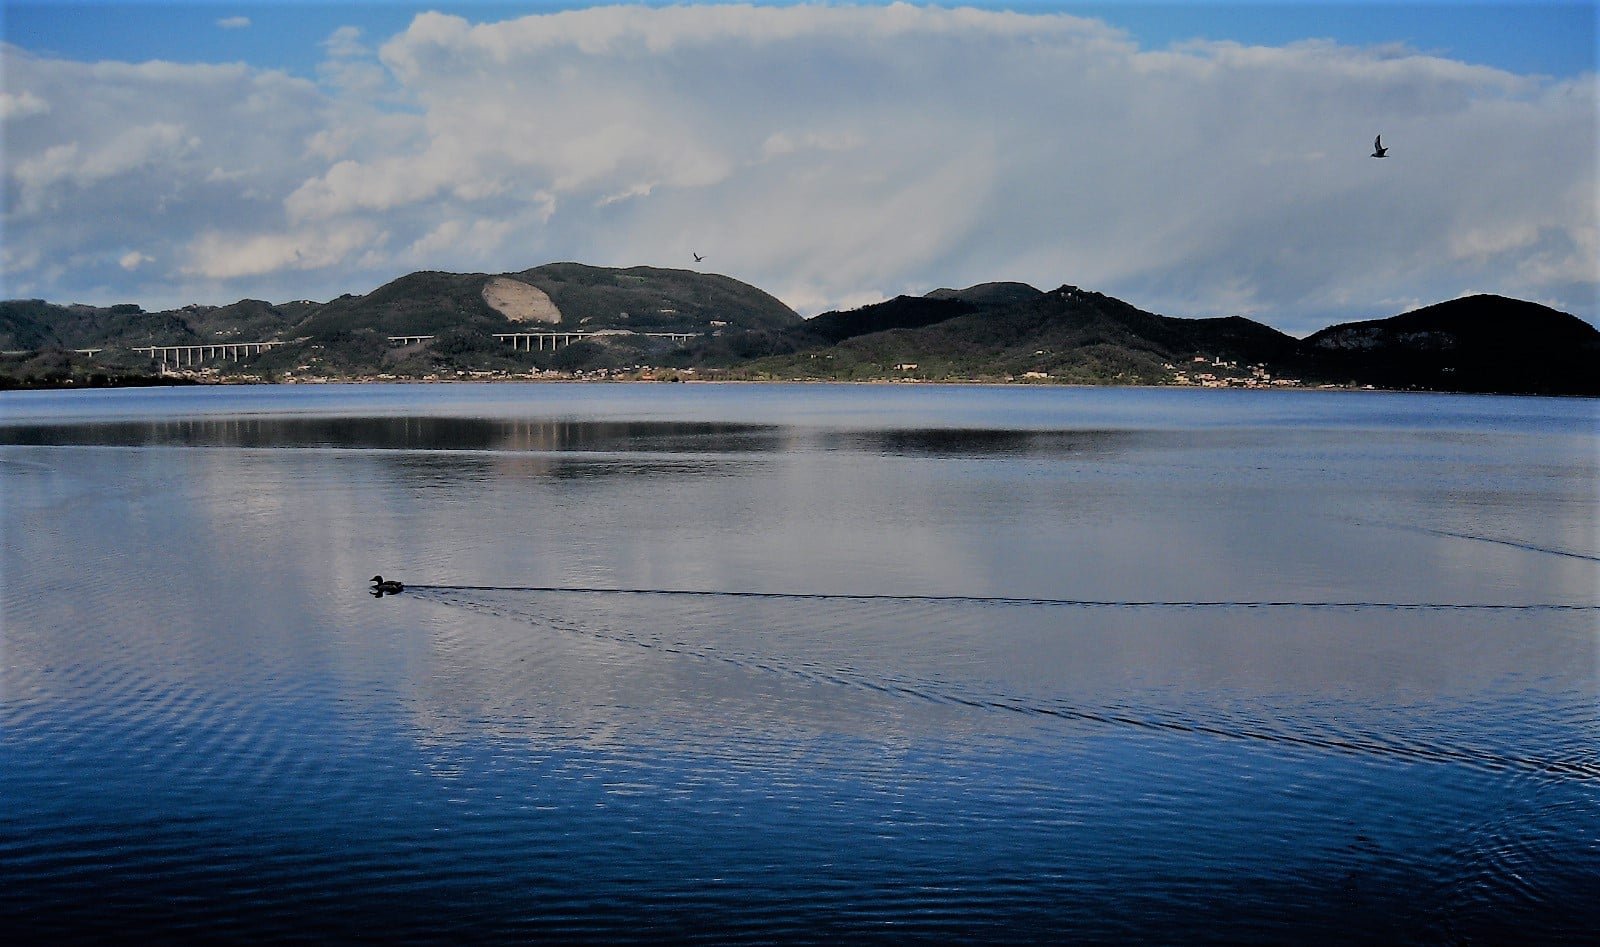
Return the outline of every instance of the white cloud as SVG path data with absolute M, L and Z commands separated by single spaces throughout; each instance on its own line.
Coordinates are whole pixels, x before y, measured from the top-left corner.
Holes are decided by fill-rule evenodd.
M 359 221 L 334 226 L 273 233 L 241 233 L 222 230 L 201 233 L 187 248 L 184 274 L 219 280 L 289 271 L 312 270 L 343 263 L 384 238 L 370 225 Z
M 338 28 L 323 41 L 322 45 L 330 57 L 338 59 L 352 58 L 366 55 L 370 50 L 361 42 L 362 30 L 354 26 L 344 26 Z
M 482 254 L 496 252 L 514 228 L 514 222 L 503 220 L 469 220 L 454 218 L 442 222 L 430 232 L 414 242 L 406 249 L 405 258 L 418 268 L 441 268 L 440 260 L 449 261 L 445 266 L 455 266 L 469 270 L 474 269 L 472 261 Z
M 154 262 L 153 258 L 137 251 L 130 251 L 119 257 L 118 262 L 121 267 L 125 270 L 132 271 L 137 269 L 147 263 Z
M 38 96 L 30 92 L 25 91 L 19 94 L 8 92 L 0 92 L 0 120 L 13 120 L 46 113 L 50 110 L 49 104 Z
M 232 16 L 216 20 L 216 25 L 220 28 L 227 30 L 233 30 L 249 28 L 252 24 L 250 18 L 243 16 Z
M 363 292 L 411 268 L 514 270 L 552 260 L 687 266 L 690 248 L 807 312 L 895 294 L 996 279 L 1086 286 L 1174 316 L 1241 312 L 1300 333 L 1339 319 L 1388 315 L 1392 300 L 1446 300 L 1470 287 L 1551 301 L 1593 320 L 1596 284 L 1595 77 L 1553 83 L 1390 47 L 1363 49 L 1311 41 L 1273 49 L 1207 42 L 1148 52 L 1099 22 L 1066 16 L 899 6 L 752 6 L 595 7 L 483 24 L 428 12 L 395 37 L 369 39 L 350 27 L 328 36 L 321 87 L 247 69 L 166 63 L 86 65 L 7 55 L 8 237 L 52 257 L 114 214 L 138 209 L 151 256 L 121 297 L 166 275 L 180 290 L 284 298 Z M 1383 162 L 1365 157 L 1378 131 L 1392 150 Z M 77 297 L 70 271 L 53 296 Z M 46 103 L 74 100 L 70 116 Z

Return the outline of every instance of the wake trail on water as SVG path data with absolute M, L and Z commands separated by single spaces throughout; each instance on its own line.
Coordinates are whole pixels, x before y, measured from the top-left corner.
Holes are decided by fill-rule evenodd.
M 657 595 L 802 600 L 959 603 L 1088 608 L 1332 608 L 1353 609 L 1600 610 L 1600 604 L 1453 604 L 1449 603 L 1108 601 L 990 596 L 857 594 L 507 586 L 411 585 L 406 590 L 426 600 L 592 639 L 789 678 L 794 680 L 978 710 L 1170 734 L 1202 736 L 1401 761 L 1464 765 L 1487 772 L 1514 772 L 1551 779 L 1600 780 L 1600 759 L 1548 759 L 1419 741 L 1387 742 L 1377 738 L 1287 730 L 1254 720 L 1207 721 L 1115 707 L 1086 707 L 1048 699 L 963 693 L 949 683 L 895 678 L 769 656 L 744 655 L 686 642 L 643 637 L 613 629 L 536 614 L 483 597 L 499 593 Z
M 1600 555 L 1538 544 L 1519 540 L 1424 526 L 1390 523 L 1373 524 L 1357 520 L 1350 520 L 1354 525 L 1365 526 L 1376 525 L 1382 528 L 1505 546 L 1530 552 L 1590 562 L 1600 563 Z
M 1600 563 L 1600 556 L 1520 541 L 1433 528 L 1418 528 L 1423 532 L 1440 536 L 1496 544 L 1549 555 Z
M 1251 600 L 1152 600 L 1086 599 L 948 594 L 834 593 L 650 588 L 531 586 L 406 585 L 412 591 L 652 596 L 785 600 L 948 603 L 1091 608 L 1170 609 L 1343 609 L 1512 611 L 1600 611 L 1600 603 L 1445 603 L 1425 602 Z

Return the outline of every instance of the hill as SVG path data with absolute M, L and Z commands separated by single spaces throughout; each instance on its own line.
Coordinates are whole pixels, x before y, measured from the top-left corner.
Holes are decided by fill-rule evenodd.
M 955 289 L 943 288 L 934 290 L 925 295 L 930 299 L 956 299 L 979 306 L 1001 306 L 1030 301 L 1043 295 L 1042 291 L 1030 285 L 1016 282 L 991 282 L 976 285 L 963 289 Z
M 849 338 L 892 329 L 913 329 L 931 325 L 961 316 L 987 311 L 1036 300 L 1045 294 L 1035 288 L 1022 283 L 986 283 L 960 290 L 937 289 L 921 297 L 902 295 L 890 300 L 848 311 L 835 311 L 821 314 L 806 321 L 801 330 L 790 333 L 790 338 L 797 343 L 818 343 L 833 344 Z
M 1537 304 L 1495 295 L 1477 295 L 1449 301 L 1385 319 L 1334 325 L 1305 339 L 1302 357 L 1325 375 L 1379 387 L 1486 392 L 1508 391 L 1543 394 L 1600 394 L 1600 331 L 1578 318 Z
M 770 295 L 725 276 L 651 267 L 611 268 L 559 262 L 509 274 L 461 274 L 426 271 L 405 275 L 363 296 L 345 296 L 329 302 L 307 318 L 298 330 L 317 338 L 336 332 L 370 329 L 389 335 L 425 335 L 463 329 L 491 332 L 537 331 L 555 328 L 572 331 L 624 330 L 701 333 L 723 325 L 743 329 L 785 328 L 801 324 L 798 315 Z
M 818 316 L 759 355 L 753 366 L 774 377 L 850 379 L 909 377 L 933 379 L 1016 379 L 1078 383 L 1190 383 L 1224 385 L 1323 384 L 1423 390 L 1600 396 L 1600 331 L 1576 317 L 1533 303 L 1496 296 L 1466 297 L 1390 318 L 1332 326 L 1302 341 L 1243 317 L 1188 319 L 1151 314 L 1114 298 L 1067 285 L 1048 293 L 991 289 L 991 284 L 966 290 L 946 290 Z M 1208 363 L 1190 372 L 1197 359 Z
M 509 275 L 544 292 L 560 313 L 558 321 L 564 328 L 702 332 L 714 327 L 752 330 L 781 329 L 800 325 L 801 319 L 792 309 L 763 291 L 729 277 L 684 270 L 640 266 L 621 269 L 590 266 L 577 263 L 553 263 Z
M 1297 341 L 1266 326 L 1236 317 L 1221 319 L 1179 319 L 1150 314 L 1115 298 L 1065 285 L 1051 292 L 993 292 L 979 286 L 967 291 L 941 290 L 926 297 L 905 297 L 851 311 L 822 314 L 789 335 L 793 340 L 832 343 L 826 352 L 800 345 L 794 353 L 774 353 L 761 366 L 774 374 L 840 378 L 914 376 L 937 379 L 974 378 L 1028 378 L 1083 383 L 1155 384 L 1171 379 L 1174 362 L 1201 354 L 1252 363 L 1279 362 L 1296 349 Z
M 1153 314 L 1109 296 L 1065 284 L 1047 293 L 1021 283 L 988 283 L 909 296 L 804 320 L 764 291 L 724 276 L 650 267 L 612 268 L 556 263 L 505 274 L 416 271 L 365 294 L 273 304 L 259 299 L 149 313 L 133 303 L 100 308 L 21 299 L 0 303 L 0 384 L 116 383 L 148 375 L 159 366 L 131 347 L 278 340 L 289 343 L 236 360 L 210 359 L 194 374 L 209 380 L 276 378 L 414 378 L 628 371 L 644 364 L 731 378 L 985 380 L 1099 384 L 1348 385 L 1443 391 L 1600 395 L 1600 331 L 1575 317 L 1533 303 L 1496 296 L 1473 296 L 1382 319 L 1331 326 L 1302 341 L 1243 317 L 1188 319 Z M 557 345 L 513 348 L 496 334 L 568 332 Z
M 94 357 L 116 371 L 149 370 L 151 362 L 130 353 L 131 346 L 208 344 L 282 339 L 294 343 L 238 362 L 209 366 L 220 375 L 306 372 L 350 376 L 380 374 L 416 376 L 453 371 L 571 368 L 588 363 L 626 365 L 658 357 L 672 344 L 648 333 L 701 334 L 782 331 L 802 324 L 799 316 L 768 293 L 722 275 L 646 267 L 621 269 L 559 263 L 506 274 L 423 272 L 409 273 L 364 295 L 347 294 L 325 303 L 305 300 L 277 304 L 248 299 L 224 306 L 192 306 L 154 314 L 132 304 L 103 307 L 55 305 L 41 300 L 0 301 L 0 351 L 13 353 L 3 371 L 15 375 L 23 357 L 46 350 L 116 349 Z M 516 354 L 494 334 L 557 330 L 597 334 L 570 351 Z M 52 377 L 73 375 L 52 359 Z M 415 339 L 409 346 L 390 343 L 395 336 Z

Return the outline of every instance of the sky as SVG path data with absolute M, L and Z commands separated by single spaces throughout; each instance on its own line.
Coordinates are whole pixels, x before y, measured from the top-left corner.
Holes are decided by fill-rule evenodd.
M 0 167 L 5 175 L 0 297 L 165 308 L 257 298 L 278 302 L 365 293 L 415 269 L 500 273 L 558 261 L 690 268 L 725 274 L 767 290 L 804 315 L 994 280 L 1086 287 L 1171 316 L 1244 315 L 1296 335 L 1484 291 L 1533 300 L 1596 322 L 1600 272 L 1596 3 L 1202 3 L 719 3 L 605 5 L 570 2 L 4 2 L 0 7 Z M 1381 133 L 1389 157 L 1368 157 Z

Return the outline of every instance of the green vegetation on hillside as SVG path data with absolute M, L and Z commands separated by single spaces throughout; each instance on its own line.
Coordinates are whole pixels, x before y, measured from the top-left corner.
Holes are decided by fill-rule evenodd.
M 611 377 L 843 380 L 1005 381 L 1048 384 L 1347 385 L 1438 390 L 1600 395 L 1600 332 L 1580 319 L 1530 303 L 1488 295 L 1460 299 L 1391 318 L 1334 326 L 1301 341 L 1242 317 L 1183 319 L 1149 313 L 1109 296 L 1066 285 L 1047 293 L 1016 282 L 979 284 L 802 319 L 770 295 L 724 276 L 649 267 L 620 269 L 559 262 L 507 275 L 413 272 L 362 296 L 274 304 L 259 300 L 150 313 L 131 303 L 99 308 L 21 299 L 0 303 L 0 384 L 15 386 L 141 384 L 175 378 L 209 381 Z M 204 346 L 212 349 L 168 352 L 165 366 L 134 346 Z M 277 342 L 269 351 L 214 348 L 223 344 Z M 542 334 L 510 344 L 504 336 Z
M 782 329 L 798 325 L 801 320 L 792 310 L 766 292 L 724 276 L 643 266 L 619 269 L 590 266 L 576 263 L 552 263 L 510 275 L 544 291 L 562 312 L 561 327 L 575 329 L 632 329 L 636 331 L 707 331 L 728 326 L 749 329 Z

